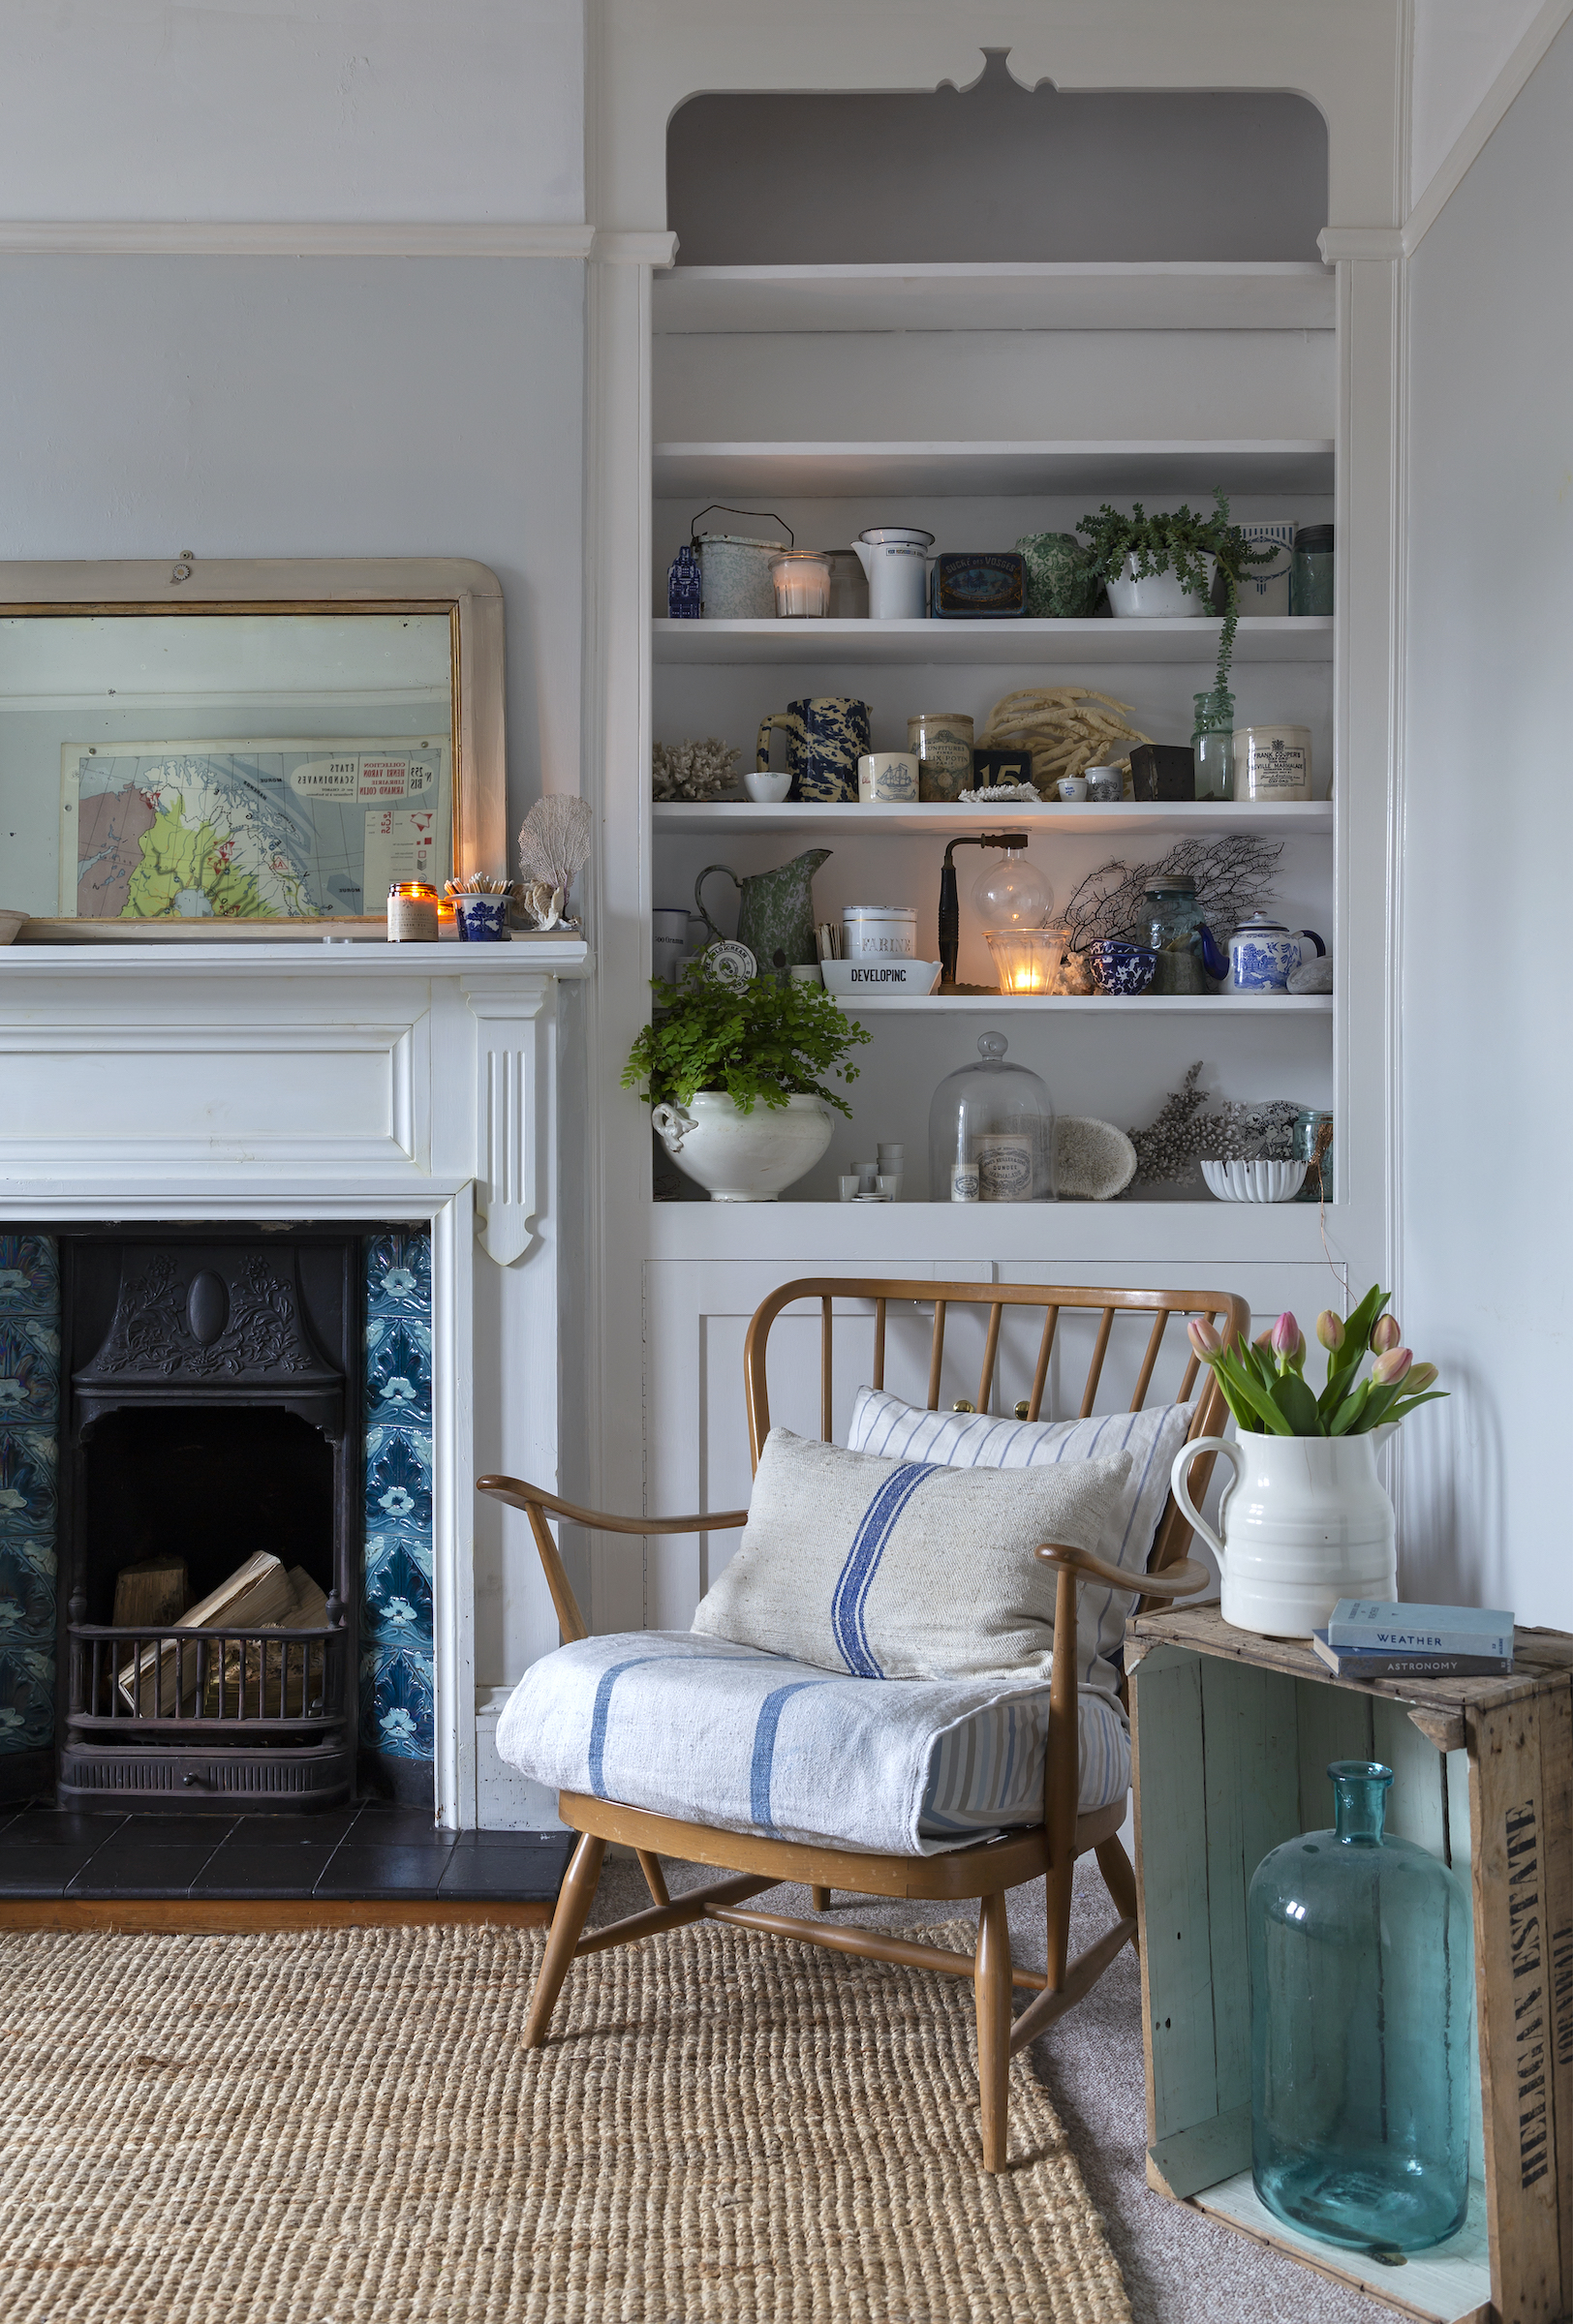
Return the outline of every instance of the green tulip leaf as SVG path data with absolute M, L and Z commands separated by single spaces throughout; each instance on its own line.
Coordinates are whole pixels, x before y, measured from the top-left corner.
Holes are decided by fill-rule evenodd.
M 1320 1436 L 1322 1431 L 1317 1413 L 1316 1401 L 1311 1390 L 1297 1374 L 1289 1371 L 1277 1380 L 1272 1391 L 1273 1400 L 1287 1421 L 1292 1434 L 1302 1437 Z

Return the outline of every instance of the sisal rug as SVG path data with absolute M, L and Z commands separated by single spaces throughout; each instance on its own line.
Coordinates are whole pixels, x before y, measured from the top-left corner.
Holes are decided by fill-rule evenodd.
M 710 1924 L 585 1959 L 571 1972 L 543 2052 L 518 2045 L 542 1932 L 432 1927 L 220 1937 L 22 1934 L 0 1937 L 0 2309 L 7 2324 L 1130 2324 L 1122 2278 L 1048 2095 L 1022 2057 L 1012 2063 L 1009 2170 L 992 2179 L 979 2168 L 972 1991 L 966 1981 L 836 1956 Z

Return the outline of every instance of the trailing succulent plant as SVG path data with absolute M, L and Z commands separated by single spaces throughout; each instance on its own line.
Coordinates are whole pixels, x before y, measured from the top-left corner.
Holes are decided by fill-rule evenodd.
M 1221 488 L 1215 488 L 1215 512 L 1203 517 L 1183 504 L 1176 510 L 1149 517 L 1138 501 L 1127 516 L 1105 502 L 1096 513 L 1079 519 L 1077 531 L 1088 536 L 1090 567 L 1104 584 L 1120 576 L 1128 557 L 1139 579 L 1172 571 L 1187 593 L 1213 599 L 1222 613 L 1215 686 L 1221 691 L 1226 686 L 1239 614 L 1239 585 L 1249 566 L 1270 562 L 1279 552 L 1270 546 L 1253 551 L 1230 518 L 1229 504 Z M 1208 573 L 1208 558 L 1217 561 L 1217 581 Z

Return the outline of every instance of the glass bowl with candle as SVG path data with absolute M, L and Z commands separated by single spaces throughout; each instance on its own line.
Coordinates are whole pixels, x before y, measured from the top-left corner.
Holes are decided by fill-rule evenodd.
M 1069 942 L 1069 928 L 1061 925 L 1026 930 L 987 931 L 986 937 L 1002 995 L 1043 995 L 1055 992 L 1058 972 Z
M 832 567 L 830 556 L 826 553 L 793 549 L 782 552 L 769 564 L 775 597 L 777 618 L 825 617 L 829 611 Z

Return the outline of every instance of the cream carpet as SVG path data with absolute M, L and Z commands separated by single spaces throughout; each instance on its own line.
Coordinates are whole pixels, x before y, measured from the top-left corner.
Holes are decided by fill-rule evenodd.
M 541 1935 L 484 1929 L 400 1929 L 246 1936 L 8 1935 L 0 1941 L 0 2312 L 9 2324 L 1128 2324 L 1122 2277 L 1046 2090 L 1023 2058 L 1012 2065 L 1009 2171 L 991 2179 L 980 2170 L 971 1986 L 705 1925 L 577 1963 L 541 2053 L 518 2045 Z

